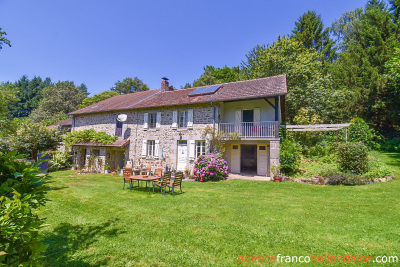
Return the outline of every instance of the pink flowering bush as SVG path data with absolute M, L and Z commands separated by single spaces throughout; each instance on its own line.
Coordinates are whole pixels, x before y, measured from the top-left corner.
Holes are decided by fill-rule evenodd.
M 194 172 L 194 176 L 197 181 L 216 181 L 224 179 L 228 174 L 228 167 L 227 162 L 223 159 L 221 154 L 211 154 L 207 155 L 203 155 L 197 158 L 195 162 Z

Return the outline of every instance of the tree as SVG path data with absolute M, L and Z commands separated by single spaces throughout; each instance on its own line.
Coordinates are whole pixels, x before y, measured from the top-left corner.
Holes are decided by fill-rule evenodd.
M 181 89 L 192 88 L 192 84 L 188 82 L 182 87 L 181 85 Z
M 7 118 L 9 114 L 9 110 L 13 103 L 17 101 L 17 94 L 18 92 L 14 85 L 10 84 L 0 83 L 0 121 L 3 120 Z
M 78 85 L 78 89 L 79 89 L 84 93 L 85 93 L 87 97 L 89 94 L 88 89 L 85 83 L 82 83 L 79 87 Z
M 0 149 L 1 151 L 2 136 L 4 136 L 10 129 L 9 119 L 10 115 L 10 108 L 12 107 L 13 103 L 17 101 L 18 100 L 17 95 L 18 92 L 14 85 L 10 84 L 8 84 L 0 83 L 0 137 Z
M 393 18 L 393 22 L 395 23 L 396 27 L 396 39 L 398 39 L 400 34 L 400 0 L 391 0 L 389 1 L 390 5 L 390 11 L 392 12 Z
M 149 90 L 149 87 L 141 80 L 137 77 L 132 78 L 128 77 L 121 81 L 117 81 L 114 86 L 109 90 L 117 92 L 119 94 L 126 94 Z
M 43 98 L 40 100 L 38 108 L 31 113 L 30 118 L 35 122 L 40 122 L 45 119 L 52 118 L 57 118 L 62 117 L 71 112 L 77 109 L 84 99 L 86 98 L 87 94 L 77 87 L 73 82 L 68 81 L 62 82 L 60 81 L 55 84 L 49 86 L 43 89 L 41 93 Z
M 83 100 L 82 104 L 80 104 L 78 108 L 82 108 L 99 102 L 101 101 L 112 97 L 117 95 L 119 94 L 115 91 L 105 91 L 90 97 L 88 97 Z
M 385 63 L 385 76 L 388 81 L 388 96 L 390 105 L 390 109 L 389 118 L 393 126 L 399 129 L 400 125 L 400 119 L 399 121 L 400 113 L 400 48 L 396 48 L 394 55 Z
M 240 74 L 240 70 L 239 66 L 230 68 L 231 67 L 225 66 L 222 68 L 217 68 L 211 65 L 206 65 L 208 66 L 204 67 L 204 72 L 198 79 L 193 82 L 193 86 L 189 83 L 186 84 L 184 88 L 197 87 L 208 85 L 237 81 L 240 79 L 239 74 Z
M 343 49 L 339 55 L 339 59 L 328 67 L 329 71 L 332 75 L 335 86 L 344 88 L 351 92 L 353 97 L 352 105 L 353 115 L 364 119 L 377 129 L 383 130 L 392 128 L 392 123 L 389 119 L 390 108 L 390 96 L 384 75 L 385 65 L 393 53 L 394 49 L 398 44 L 396 37 L 396 29 L 392 14 L 388 10 L 384 1 L 373 0 L 368 2 L 367 6 L 361 13 L 353 12 L 351 18 L 348 17 L 340 19 L 343 23 L 335 24 L 336 28 L 334 32 L 341 34 L 342 45 Z
M 5 44 L 9 46 L 10 48 L 11 46 L 11 45 L 10 41 L 6 38 L 5 39 L 5 35 L 7 35 L 7 34 L 4 30 L 3 32 L 1 26 L 0 29 L 0 51 L 3 47 L 2 48 L 3 44 Z
M 40 77 L 35 76 L 32 80 L 29 80 L 27 76 L 23 75 L 19 80 L 14 83 L 16 88 L 18 88 L 18 95 L 19 101 L 14 104 L 11 110 L 13 117 L 25 117 L 29 116 L 32 111 L 37 108 L 42 97 L 41 91 L 46 87 L 51 85 L 51 79 L 48 77 L 44 80 Z
M 48 127 L 38 123 L 34 123 L 30 121 L 25 119 L 20 121 L 19 127 L 17 131 L 8 137 L 8 146 L 10 151 L 14 150 L 24 154 L 29 153 L 34 160 L 38 160 L 37 159 L 38 152 L 42 152 L 51 149 L 56 149 L 58 145 L 62 140 L 60 134 L 54 129 L 49 129 Z
M 363 11 L 363 8 L 358 8 L 352 11 L 346 12 L 342 15 L 342 17 L 337 20 L 334 21 L 330 29 L 334 37 L 336 37 L 336 43 L 337 51 L 342 51 L 346 49 L 346 44 L 348 44 L 351 39 L 351 32 L 352 34 L 354 28 L 354 24 L 359 20 Z
M 334 90 L 330 76 L 322 73 L 322 63 L 320 59 L 320 54 L 313 48 L 305 48 L 304 45 L 293 37 L 280 37 L 276 42 L 271 45 L 265 46 L 257 46 L 247 54 L 247 61 L 242 63 L 242 74 L 245 79 L 250 79 L 266 77 L 284 74 L 287 74 L 287 85 L 288 89 L 286 114 L 289 122 L 292 121 L 297 112 L 301 108 L 307 108 L 311 115 L 315 114 L 319 114 L 324 121 L 336 121 L 340 119 L 332 116 L 336 114 L 330 112 L 338 104 L 337 97 L 341 95 L 341 91 Z
M 315 11 L 311 11 L 309 10 L 301 16 L 295 24 L 295 28 L 292 32 L 295 39 L 302 43 L 306 49 L 314 48 L 319 54 L 320 52 L 323 57 L 323 60 L 331 61 L 334 59 L 335 53 L 334 42 L 330 39 L 329 34 L 329 28 L 324 29 L 324 25 L 320 15 L 317 15 Z

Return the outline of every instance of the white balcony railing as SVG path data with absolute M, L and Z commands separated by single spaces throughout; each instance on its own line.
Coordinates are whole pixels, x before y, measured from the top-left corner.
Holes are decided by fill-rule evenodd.
M 238 133 L 240 138 L 274 138 L 279 136 L 278 131 L 279 123 L 276 121 L 264 121 L 260 122 L 252 122 L 230 123 L 219 123 L 219 132 L 223 134 L 231 134 Z

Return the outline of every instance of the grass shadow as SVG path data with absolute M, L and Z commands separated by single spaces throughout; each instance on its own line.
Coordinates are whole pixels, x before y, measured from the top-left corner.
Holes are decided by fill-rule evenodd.
M 55 186 L 51 184 L 56 184 L 56 182 L 52 180 L 49 180 L 49 179 L 45 181 L 46 185 L 48 186 L 49 190 L 55 191 L 65 189 L 69 187 L 66 186 Z
M 388 166 L 394 169 L 396 174 L 397 174 L 396 176 L 400 175 L 400 169 L 399 171 L 400 161 L 400 153 L 394 152 L 381 152 L 382 155 L 384 155 L 384 157 L 382 157 L 382 161 Z
M 67 186 L 57 186 L 59 187 L 55 186 L 51 186 L 49 187 L 51 191 L 55 191 L 62 190 L 68 188 Z
M 95 242 L 97 242 L 100 236 L 115 238 L 120 235 L 126 232 L 125 230 L 116 229 L 113 225 L 117 224 L 118 219 L 95 225 L 73 225 L 69 223 L 62 223 L 55 228 L 52 232 L 44 236 L 43 241 L 48 247 L 45 254 L 45 265 L 50 266 L 99 266 L 107 264 L 108 259 L 99 260 L 91 264 L 88 263 L 88 256 L 80 254 L 76 260 L 75 252 L 88 251 Z
M 400 164 L 400 153 L 394 152 L 383 152 L 381 153 L 391 158 L 396 161 L 399 161 Z

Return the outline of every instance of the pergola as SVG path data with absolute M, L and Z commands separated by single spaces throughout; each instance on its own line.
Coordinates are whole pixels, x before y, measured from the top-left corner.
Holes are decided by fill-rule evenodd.
M 345 123 L 343 124 L 321 124 L 301 125 L 280 125 L 288 131 L 299 132 L 313 132 L 338 131 L 344 129 L 345 129 L 345 138 L 347 143 L 347 128 L 352 124 L 350 123 Z

